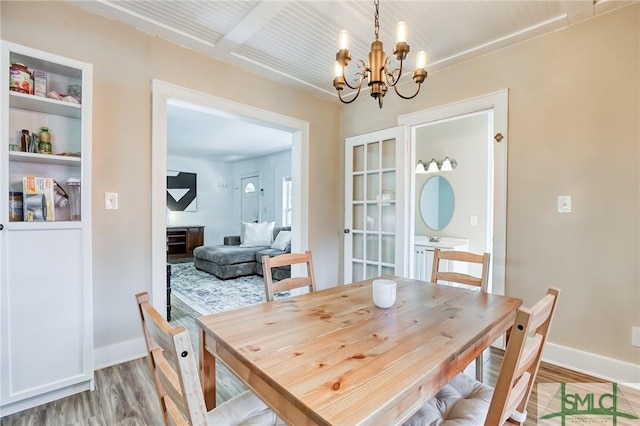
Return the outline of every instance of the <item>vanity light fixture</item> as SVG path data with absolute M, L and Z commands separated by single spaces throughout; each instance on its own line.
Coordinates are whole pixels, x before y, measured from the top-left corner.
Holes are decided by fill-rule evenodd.
M 449 157 L 446 157 L 443 161 L 440 166 L 440 171 L 451 171 L 457 166 L 457 162 L 454 158 L 454 160 L 449 159 Z
M 440 172 L 451 171 L 457 167 L 457 161 L 446 156 L 445 159 L 441 161 L 437 161 L 433 159 L 426 165 L 422 160 L 418 160 L 418 163 L 414 172 L 418 174 L 429 173 L 435 173 Z

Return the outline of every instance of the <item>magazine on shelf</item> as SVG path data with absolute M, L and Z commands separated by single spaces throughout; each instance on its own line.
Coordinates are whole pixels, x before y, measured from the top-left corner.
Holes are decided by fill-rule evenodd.
M 29 176 L 23 177 L 23 203 L 24 221 L 34 222 L 39 221 L 55 221 L 54 196 L 54 179 L 48 178 Z

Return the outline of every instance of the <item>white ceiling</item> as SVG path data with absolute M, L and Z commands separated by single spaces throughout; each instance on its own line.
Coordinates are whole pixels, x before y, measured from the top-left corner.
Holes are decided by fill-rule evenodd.
M 353 0 L 345 1 L 314 0 L 302 1 L 255 0 L 209 1 L 152 1 L 68 0 L 82 7 L 226 62 L 324 98 L 337 99 L 332 84 L 338 31 L 348 29 L 351 36 L 352 74 L 358 59 L 366 60 L 374 34 L 374 1 Z M 551 31 L 557 30 L 593 16 L 634 2 L 610 0 L 486 0 L 410 1 L 380 0 L 380 40 L 385 44 L 387 54 L 392 57 L 395 23 L 403 19 L 409 26 L 408 42 L 412 49 L 405 70 L 411 74 L 416 51 L 425 50 L 428 55 L 427 71 L 434 71 Z M 191 123 L 177 126 L 186 134 L 190 128 L 206 128 L 191 119 Z M 186 115 L 175 110 L 171 114 L 186 120 Z M 227 144 L 232 141 L 232 134 L 226 134 Z M 425 88 L 430 84 L 427 77 Z
M 227 114 L 178 101 L 170 100 L 167 107 L 167 155 L 174 156 L 209 159 L 215 161 L 228 162 L 239 161 L 244 159 L 262 156 L 291 149 L 292 135 L 285 131 L 269 127 L 265 124 L 260 124 L 238 117 L 232 117 Z

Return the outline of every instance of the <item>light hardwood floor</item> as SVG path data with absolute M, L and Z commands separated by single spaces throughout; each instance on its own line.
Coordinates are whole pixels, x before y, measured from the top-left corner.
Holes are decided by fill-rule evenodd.
M 148 359 L 142 358 L 100 370 L 95 372 L 95 391 L 82 393 L 5 417 L 0 420 L 0 426 L 15 426 L 118 425 L 163 425 Z M 543 363 L 538 376 L 538 383 L 585 382 L 601 382 L 602 380 L 568 370 Z M 190 330 L 194 350 L 198 350 L 198 334 L 194 319 L 198 314 L 176 298 L 172 296 L 172 324 L 183 325 Z M 246 389 L 232 373 L 218 363 L 217 367 L 218 393 L 218 401 L 224 401 Z M 495 383 L 502 359 L 502 351 L 491 349 L 489 357 L 485 356 L 484 371 L 484 381 L 491 386 Z M 536 425 L 536 386 L 528 407 L 529 414 L 526 426 Z M 132 294 L 132 305 L 136 301 Z

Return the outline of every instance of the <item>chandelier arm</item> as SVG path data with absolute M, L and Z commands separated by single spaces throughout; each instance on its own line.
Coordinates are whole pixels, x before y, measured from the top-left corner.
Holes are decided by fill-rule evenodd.
M 421 83 L 417 83 L 417 89 L 415 93 L 413 95 L 409 96 L 405 96 L 401 94 L 398 90 L 396 85 L 393 85 L 393 87 L 397 95 L 403 99 L 407 100 L 412 99 L 416 97 L 420 91 L 421 85 Z
M 357 89 L 357 91 L 355 95 L 351 100 L 347 100 L 343 99 L 341 95 L 341 91 L 338 91 L 339 98 L 341 102 L 345 104 L 349 104 L 355 101 L 358 97 L 360 93 L 361 88 L 361 84 Z
M 389 72 L 385 71 L 387 82 L 390 87 L 395 87 L 398 83 L 402 76 L 403 62 L 402 58 L 400 61 L 400 67 L 393 70 L 393 71 Z M 396 80 L 395 75 L 396 71 L 398 74 L 397 73 L 398 76 Z
M 363 83 L 366 76 L 367 71 L 366 64 L 361 60 L 357 61 L 361 64 L 361 67 L 365 70 L 356 74 L 360 76 L 359 82 L 354 86 L 350 85 L 346 77 L 345 72 L 345 68 L 347 67 L 343 67 L 343 79 L 346 86 L 353 90 L 357 90 L 359 91 L 362 86 Z

